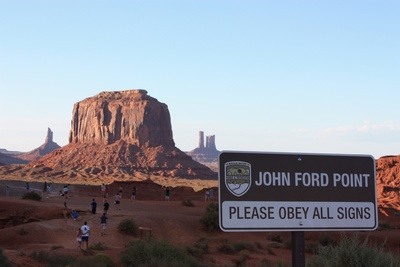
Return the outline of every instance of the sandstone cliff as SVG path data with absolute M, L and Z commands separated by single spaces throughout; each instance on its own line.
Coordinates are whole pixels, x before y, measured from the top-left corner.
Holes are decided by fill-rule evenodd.
M 74 104 L 69 137 L 69 144 L 46 155 L 28 164 L 23 168 L 7 169 L 7 173 L 18 172 L 23 177 L 40 178 L 47 177 L 71 182 L 79 180 L 83 182 L 94 183 L 101 181 L 123 180 L 128 181 L 134 179 L 137 173 L 142 173 L 168 177 L 177 177 L 193 179 L 217 179 L 217 174 L 205 166 L 197 162 L 176 147 L 173 138 L 169 111 L 167 105 L 148 95 L 145 90 L 128 90 L 115 92 L 103 92 Z

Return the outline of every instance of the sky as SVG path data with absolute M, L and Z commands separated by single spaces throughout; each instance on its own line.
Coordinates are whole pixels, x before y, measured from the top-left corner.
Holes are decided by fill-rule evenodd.
M 399 113 L 400 89 L 400 1 L 394 0 L 263 0 L 141 0 L 84 0 L 0 0 L 0 148 L 24 152 L 32 150 L 44 143 L 48 126 L 53 132 L 53 140 L 61 146 L 67 145 L 74 104 L 103 91 L 114 91 L 132 89 L 146 89 L 149 95 L 168 105 L 175 144 L 181 151 L 190 151 L 198 146 L 198 131 L 203 131 L 205 136 L 214 135 L 217 149 L 223 151 L 350 154 L 366 154 L 378 157 L 400 154 L 400 118 Z

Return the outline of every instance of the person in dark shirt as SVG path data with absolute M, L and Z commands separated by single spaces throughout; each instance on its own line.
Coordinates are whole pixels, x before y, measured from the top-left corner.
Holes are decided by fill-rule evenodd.
M 109 204 L 107 200 L 105 198 L 104 207 L 104 212 L 106 215 L 109 208 Z
M 94 200 L 96 199 L 92 199 L 92 204 L 91 202 L 92 210 L 92 214 L 96 214 L 97 204 L 98 203 Z
M 104 214 L 100 217 L 100 221 L 102 228 L 101 236 L 105 235 L 106 226 L 107 216 L 106 218 L 106 213 L 102 213 Z

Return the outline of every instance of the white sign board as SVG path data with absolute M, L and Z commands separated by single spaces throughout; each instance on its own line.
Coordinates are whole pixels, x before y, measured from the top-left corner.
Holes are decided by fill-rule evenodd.
M 375 230 L 378 226 L 376 193 L 375 162 L 374 157 L 363 155 L 300 154 L 269 153 L 227 152 L 223 151 L 219 158 L 219 212 L 220 228 L 224 231 L 230 232 L 247 231 L 280 231 L 355 230 Z

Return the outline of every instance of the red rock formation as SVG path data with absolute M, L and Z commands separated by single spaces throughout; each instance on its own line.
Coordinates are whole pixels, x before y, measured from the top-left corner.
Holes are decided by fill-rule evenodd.
M 23 153 L 15 157 L 29 162 L 37 159 L 43 156 L 48 154 L 54 150 L 60 148 L 58 144 L 53 141 L 53 133 L 49 127 L 47 133 L 45 140 L 45 143 L 43 144 L 39 147 L 29 152 Z
M 79 179 L 85 182 L 95 182 L 106 179 L 123 180 L 128 181 L 135 176 L 136 172 L 151 174 L 168 177 L 172 177 L 208 179 L 217 179 L 217 174 L 205 166 L 195 161 L 185 153 L 175 147 L 172 135 L 170 116 L 167 105 L 159 102 L 154 98 L 148 96 L 146 90 L 128 90 L 116 92 L 104 92 L 79 102 L 74 105 L 69 138 L 69 144 L 39 159 L 28 164 L 21 170 L 16 170 L 29 177 L 43 176 L 61 179 Z
M 69 139 L 69 143 L 95 143 L 112 144 L 119 140 L 123 140 L 127 143 L 138 146 L 174 146 L 170 117 L 167 105 L 159 102 L 154 98 L 148 96 L 146 90 L 125 90 L 127 91 L 103 92 L 93 97 L 88 98 L 74 105 L 73 114 Z
M 197 148 L 186 153 L 189 155 L 196 161 L 207 166 L 211 169 L 217 172 L 218 170 L 218 158 L 221 152 L 216 149 L 215 140 L 215 135 L 206 136 L 206 146 L 204 146 L 204 132 L 200 130 L 199 135 L 199 144 Z
M 400 210 L 400 155 L 395 156 L 387 156 L 380 158 L 376 161 L 376 173 L 377 193 L 379 201 L 379 206 L 387 208 L 394 208 Z

